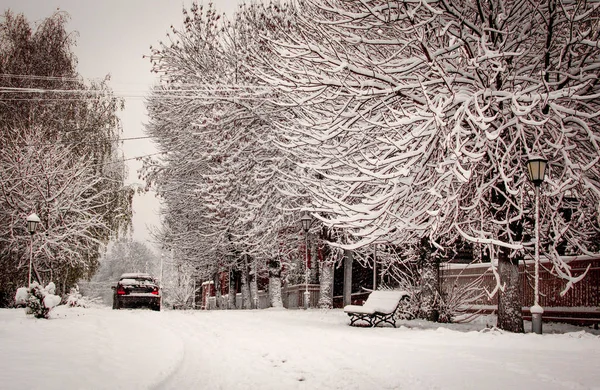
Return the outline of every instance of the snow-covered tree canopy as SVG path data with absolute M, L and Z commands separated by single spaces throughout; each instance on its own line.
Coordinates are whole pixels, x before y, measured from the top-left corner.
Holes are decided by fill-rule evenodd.
M 298 26 L 277 36 L 262 34 L 269 51 L 253 52 L 247 65 L 260 81 L 286 93 L 283 104 L 296 108 L 297 118 L 293 123 L 282 123 L 278 131 L 285 131 L 288 147 L 293 147 L 303 165 L 317 174 L 301 178 L 314 196 L 315 209 L 330 213 L 328 223 L 349 230 L 356 239 L 355 247 L 376 241 L 399 241 L 409 232 L 420 232 L 435 241 L 454 232 L 472 242 L 493 244 L 512 249 L 523 248 L 523 230 L 529 230 L 532 187 L 527 183 L 526 160 L 537 155 L 549 159 L 549 171 L 543 191 L 543 222 L 547 246 L 553 248 L 565 240 L 579 252 L 590 250 L 590 236 L 597 234 L 598 174 L 598 86 L 598 3 L 581 1 L 430 1 L 299 1 L 298 12 L 289 12 L 286 7 L 271 7 L 269 12 L 290 15 L 282 24 Z M 573 208 L 568 202 L 575 198 L 580 206 Z M 565 207 L 573 214 L 566 219 Z
M 284 196 L 281 191 L 292 172 L 298 168 L 273 146 L 274 133 L 269 118 L 281 115 L 282 109 L 270 103 L 239 63 L 241 57 L 255 41 L 242 18 L 232 22 L 222 20 L 211 5 L 205 7 L 193 4 L 190 10 L 184 10 L 184 25 L 168 34 L 168 42 L 160 42 L 149 57 L 160 80 L 148 102 L 150 119 L 146 132 L 155 139 L 162 154 L 162 158 L 145 162 L 143 175 L 163 199 L 163 227 L 158 236 L 164 246 L 176 249 L 176 257 L 196 264 L 209 272 L 225 265 L 226 254 L 235 253 L 237 258 L 245 253 L 256 258 L 269 259 L 277 255 L 282 237 L 290 235 L 290 226 L 297 225 L 292 238 L 298 238 L 298 208 L 304 201 L 298 196 Z
M 157 137 L 167 155 L 161 164 L 148 163 L 150 177 L 164 191 L 191 182 L 183 194 L 168 201 L 171 232 L 219 237 L 219 244 L 211 243 L 207 249 L 227 253 L 232 238 L 241 252 L 269 246 L 285 224 L 277 210 L 290 210 L 310 201 L 312 214 L 349 237 L 343 247 L 357 249 L 372 243 L 411 244 L 417 240 L 442 250 L 462 241 L 491 247 L 491 256 L 519 259 L 531 245 L 533 188 L 526 176 L 526 160 L 540 156 L 549 161 L 548 177 L 542 188 L 542 235 L 545 252 L 555 258 L 562 252 L 584 253 L 597 250 L 599 186 L 598 157 L 598 3 L 582 1 L 478 1 L 300 0 L 241 6 L 232 24 L 222 23 L 209 5 L 207 12 L 195 5 L 185 16 L 185 25 L 151 54 L 155 69 L 164 80 L 149 104 L 153 119 L 148 132 Z M 198 215 L 180 218 L 196 200 Z M 258 221 L 267 214 L 277 228 Z M 562 273 L 568 277 L 568 267 L 557 261 Z M 271 187 L 256 178 L 273 178 Z
M 569 280 L 566 288 L 583 276 L 573 277 L 559 254 L 597 251 L 599 193 L 598 170 L 598 27 L 599 3 L 582 1 L 476 1 L 302 0 L 281 4 L 274 3 L 263 8 L 264 16 L 255 18 L 255 26 L 277 23 L 278 34 L 261 33 L 261 47 L 247 55 L 245 65 L 260 83 L 280 91 L 276 104 L 293 109 L 294 117 L 274 123 L 282 139 L 278 145 L 294 152 L 295 160 L 309 171 L 297 180 L 312 193 L 313 208 L 326 224 L 348 231 L 354 242 L 343 246 L 356 249 L 375 242 L 403 245 L 420 237 L 421 245 L 449 249 L 463 241 L 486 247 L 491 257 L 499 259 L 499 328 L 519 332 L 523 326 L 518 289 L 518 262 L 532 246 L 529 237 L 533 235 L 533 188 L 527 181 L 527 160 L 541 156 L 549 161 L 547 181 L 542 188 L 542 250 L 554 260 L 554 272 Z
M 0 138 L 2 145 L 0 156 L 0 261 L 2 265 L 1 285 L 9 289 L 27 279 L 29 236 L 25 222 L 26 217 L 34 211 L 41 219 L 37 234 L 33 237 L 34 277 L 46 282 L 52 278 L 62 288 L 69 288 L 78 278 L 91 275 L 96 268 L 101 246 L 130 225 L 133 191 L 122 185 L 126 174 L 122 156 L 118 149 L 120 125 L 116 114 L 123 102 L 113 96 L 105 81 L 86 83 L 75 70 L 76 60 L 72 52 L 73 34 L 65 30 L 67 15 L 59 12 L 40 22 L 34 31 L 23 16 L 6 12 L 0 19 Z

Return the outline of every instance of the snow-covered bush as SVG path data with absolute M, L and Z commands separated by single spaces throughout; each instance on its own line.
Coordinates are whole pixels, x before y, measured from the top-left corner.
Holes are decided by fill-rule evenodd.
M 481 285 L 483 278 L 478 278 L 466 284 L 454 283 L 440 291 L 435 291 L 435 300 L 433 304 L 436 308 L 435 321 L 440 323 L 469 322 L 479 315 L 479 312 L 473 311 L 473 306 L 479 302 L 485 294 L 485 291 Z M 415 264 L 407 263 L 403 266 L 390 269 L 390 273 L 395 285 L 394 289 L 403 290 L 409 292 L 410 300 L 402 302 L 397 315 L 398 319 L 404 319 L 427 318 L 424 315 L 426 303 L 422 300 L 422 287 L 418 268 Z
M 49 318 L 49 314 L 52 308 L 56 306 L 61 302 L 61 298 L 54 294 L 56 287 L 52 281 L 43 289 L 38 283 L 34 282 L 27 291 L 26 308 L 26 313 L 34 315 L 37 318 Z
M 469 322 L 476 318 L 480 315 L 481 311 L 474 308 L 487 296 L 487 294 L 482 284 L 483 280 L 482 276 L 476 278 L 466 283 L 458 283 L 460 275 L 453 280 L 449 280 L 442 286 L 443 290 L 440 297 L 439 314 L 438 322 L 447 323 Z
M 54 282 L 51 282 L 46 286 L 45 291 L 49 294 L 50 294 L 54 295 L 56 290 L 56 286 Z
M 87 308 L 95 304 L 97 305 L 101 305 L 103 301 L 103 297 L 91 297 L 83 295 L 80 291 L 79 285 L 76 285 L 70 289 L 70 291 L 64 299 L 65 306 L 74 307 L 80 307 Z
M 27 303 L 27 301 L 29 294 L 28 289 L 25 287 L 21 287 L 17 289 L 15 296 L 15 306 L 18 307 L 25 307 Z
M 399 290 L 408 292 L 411 299 L 402 301 L 400 309 L 397 313 L 397 319 L 404 319 L 408 320 L 417 318 L 419 313 L 421 310 L 420 277 L 415 267 L 408 263 L 408 266 L 400 268 L 396 267 L 390 269 L 390 274 L 395 285 L 394 288 Z M 386 287 L 382 285 L 381 289 L 386 289 Z
M 193 295 L 200 290 L 198 289 L 194 290 L 194 285 L 190 282 L 182 282 L 178 283 L 169 283 L 165 286 L 163 290 L 164 294 L 163 297 L 165 305 L 171 307 L 175 309 L 189 309 L 193 308 Z
M 84 298 L 80 292 L 79 288 L 76 284 L 75 286 L 71 288 L 69 294 L 67 295 L 65 304 L 70 307 L 88 307 L 88 300 L 84 299 Z

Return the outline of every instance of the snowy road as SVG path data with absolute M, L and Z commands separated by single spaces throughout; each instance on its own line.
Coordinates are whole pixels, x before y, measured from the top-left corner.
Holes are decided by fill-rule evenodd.
M 445 327 L 425 323 L 407 322 L 408 327 L 375 329 L 347 327 L 347 317 L 340 311 L 297 311 L 275 310 L 249 311 L 173 311 L 155 312 L 142 310 L 72 309 L 58 307 L 51 321 L 27 319 L 21 310 L 0 310 L 0 388 L 5 389 L 328 389 L 502 389 L 510 388 L 581 389 L 599 388 L 600 337 L 583 331 L 560 334 L 509 334 L 496 331 L 487 332 L 473 331 L 485 325 L 456 325 Z

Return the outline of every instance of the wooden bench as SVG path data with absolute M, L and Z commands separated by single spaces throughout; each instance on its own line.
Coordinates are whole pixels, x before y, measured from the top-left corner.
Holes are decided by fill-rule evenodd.
M 396 328 L 395 315 L 402 300 L 409 298 L 409 294 L 405 291 L 383 290 L 371 292 L 364 304 L 362 306 L 354 305 L 348 305 L 344 307 L 344 312 L 350 316 L 350 327 L 359 321 L 366 322 L 370 327 L 375 327 L 383 323 L 387 323 Z

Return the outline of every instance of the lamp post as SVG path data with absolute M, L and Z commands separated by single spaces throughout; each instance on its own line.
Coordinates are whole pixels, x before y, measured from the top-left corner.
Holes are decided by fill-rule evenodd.
M 312 219 L 306 211 L 300 219 L 302 227 L 304 232 L 305 242 L 305 281 L 304 304 L 304 308 L 308 310 L 309 304 L 308 279 L 309 279 L 308 256 L 309 256 L 308 243 L 308 232 L 312 224 Z
M 534 300 L 534 304 L 530 309 L 532 316 L 532 331 L 537 334 L 542 334 L 542 321 L 543 309 L 539 304 L 539 268 L 540 264 L 539 245 L 539 188 L 545 178 L 547 160 L 540 157 L 536 157 L 528 160 L 527 164 L 529 180 L 534 184 L 535 194 L 535 263 Z
M 34 235 L 38 225 L 40 222 L 40 218 L 34 213 L 33 213 L 27 217 L 27 229 L 30 234 L 30 257 L 29 262 L 28 285 L 29 290 L 31 287 L 32 262 L 33 252 L 33 235 Z
M 235 254 L 232 252 L 226 254 L 226 257 L 229 265 L 228 280 L 228 294 L 227 305 L 227 309 L 230 309 L 231 299 L 231 265 L 233 262 L 235 258 Z M 232 299 L 235 299 L 235 295 L 234 298 Z

